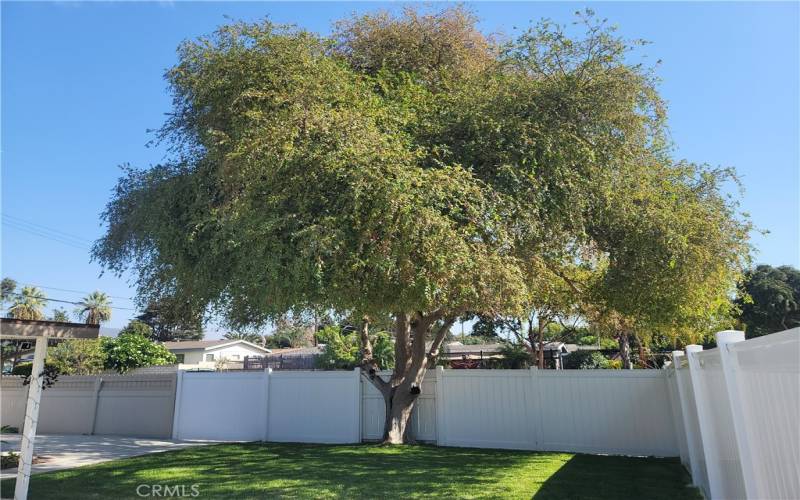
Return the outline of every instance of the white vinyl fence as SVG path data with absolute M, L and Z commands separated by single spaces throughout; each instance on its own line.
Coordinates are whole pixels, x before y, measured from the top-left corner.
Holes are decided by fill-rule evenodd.
M 360 421 L 361 391 L 359 371 L 332 371 L 318 372 L 266 370 L 262 372 L 225 372 L 221 373 L 179 372 L 173 430 L 174 439 L 238 441 L 258 440 L 288 442 L 333 443 L 353 443 L 361 441 Z
M 693 480 L 709 498 L 800 499 L 800 328 L 790 330 L 745 341 L 743 332 L 729 331 L 717 333 L 718 348 L 706 351 L 700 346 L 687 346 L 686 353 L 675 351 L 673 367 L 667 369 L 681 459 L 691 472 Z

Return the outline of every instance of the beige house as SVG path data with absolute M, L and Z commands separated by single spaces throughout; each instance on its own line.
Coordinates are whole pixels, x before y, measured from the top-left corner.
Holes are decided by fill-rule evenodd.
M 162 343 L 169 351 L 176 355 L 180 369 L 200 369 L 241 368 L 245 356 L 263 356 L 270 353 L 270 350 L 244 340 L 237 340 L 221 339 L 219 340 L 187 341 L 166 342 Z

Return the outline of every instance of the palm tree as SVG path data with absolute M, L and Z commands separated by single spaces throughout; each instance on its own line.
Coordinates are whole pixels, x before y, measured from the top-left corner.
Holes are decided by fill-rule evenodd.
M 35 320 L 40 320 L 44 319 L 43 309 L 47 300 L 43 291 L 36 287 L 28 286 L 22 288 L 21 293 L 13 295 L 12 304 L 8 311 L 10 317 L 18 319 Z
M 223 334 L 223 338 L 230 340 L 243 340 L 258 345 L 262 345 L 262 338 L 259 334 L 255 333 L 245 332 L 231 332 Z
M 98 325 L 102 322 L 110 320 L 111 316 L 111 302 L 108 296 L 104 293 L 96 290 L 84 298 L 79 303 L 75 313 L 87 324 L 94 325 Z

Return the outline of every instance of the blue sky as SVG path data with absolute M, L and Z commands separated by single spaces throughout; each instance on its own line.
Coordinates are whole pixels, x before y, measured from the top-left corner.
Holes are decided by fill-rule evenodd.
M 165 151 L 145 146 L 152 136 L 146 131 L 160 126 L 171 104 L 162 75 L 176 60 L 175 49 L 181 40 L 209 33 L 228 16 L 251 21 L 269 15 L 274 21 L 298 24 L 314 31 L 327 32 L 332 21 L 352 13 L 384 7 L 399 8 L 399 4 L 357 3 L 1 3 L 2 26 L 1 127 L 2 154 L 2 275 L 43 287 L 50 298 L 73 301 L 96 288 L 112 295 L 115 307 L 109 327 L 123 327 L 133 314 L 133 289 L 127 281 L 105 273 L 89 259 L 88 246 L 103 233 L 99 215 L 108 200 L 123 162 L 143 167 L 161 161 Z M 669 103 L 669 122 L 679 158 L 738 168 L 746 190 L 742 205 L 759 228 L 771 231 L 767 236 L 754 235 L 757 262 L 800 266 L 800 174 L 800 104 L 799 3 L 590 3 L 596 12 L 618 25 L 622 34 L 652 41 L 644 50 L 650 60 L 661 59 L 662 94 Z M 485 31 L 508 33 L 544 16 L 563 23 L 572 22 L 574 12 L 588 4 L 574 3 L 473 3 Z

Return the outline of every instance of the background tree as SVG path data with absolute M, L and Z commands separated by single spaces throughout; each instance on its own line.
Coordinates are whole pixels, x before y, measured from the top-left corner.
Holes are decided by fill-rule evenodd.
M 153 330 L 150 326 L 143 322 L 139 320 L 133 319 L 119 332 L 118 336 L 129 334 L 138 335 L 148 339 L 153 339 Z
M 139 334 L 121 334 L 115 338 L 102 337 L 101 346 L 105 354 L 105 367 L 121 373 L 140 367 L 176 364 L 177 358 L 162 345 L 154 342 Z
M 187 312 L 186 304 L 171 296 L 165 296 L 149 300 L 143 313 L 137 316 L 137 320 L 149 326 L 152 330 L 151 339 L 162 342 L 181 340 L 201 340 L 204 336 L 201 316 L 194 312 Z
M 224 334 L 223 338 L 231 340 L 242 340 L 258 345 L 262 345 L 263 341 L 263 337 L 257 333 L 251 332 L 243 332 L 229 332 Z
M 90 375 L 102 372 L 106 363 L 106 354 L 100 339 L 72 339 L 62 341 L 52 347 L 48 348 L 47 363 L 55 367 L 60 375 Z
M 17 282 L 11 278 L 5 276 L 0 283 L 0 306 L 5 307 L 5 302 L 10 302 L 17 287 Z
M 12 294 L 11 305 L 8 311 L 10 317 L 18 319 L 35 320 L 44 320 L 44 307 L 47 300 L 43 291 L 36 287 L 27 286 L 22 288 L 20 292 Z
M 112 312 L 110 299 L 105 293 L 98 291 L 94 291 L 85 297 L 79 302 L 75 312 L 79 319 L 90 325 L 98 325 L 103 322 L 110 321 Z
M 65 322 L 69 322 L 70 320 L 68 313 L 64 308 L 58 308 L 53 309 L 50 320 L 54 321 Z
M 179 48 L 179 62 L 167 74 L 175 105 L 158 137 L 175 152 L 171 161 L 143 171 L 127 168 L 103 217 L 110 229 L 94 248 L 94 257 L 113 272 L 135 271 L 142 300 L 175 300 L 189 315 L 222 317 L 232 328 L 263 326 L 293 311 L 315 309 L 357 318 L 363 373 L 383 395 L 386 406 L 385 442 L 403 442 L 426 369 L 433 366 L 453 322 L 466 313 L 519 318 L 532 308 L 560 311 L 548 290 L 565 287 L 646 329 L 691 327 L 699 332 L 729 313 L 729 297 L 747 251 L 747 225 L 720 191 L 727 172 L 672 161 L 666 136 L 664 108 L 651 70 L 633 61 L 632 44 L 589 16 L 583 37 L 569 38 L 560 27 L 544 21 L 499 47 L 479 31 L 476 18 L 460 6 L 426 14 L 369 14 L 340 23 L 332 38 L 268 23 L 234 23 Z M 390 378 L 380 377 L 369 324 L 393 317 L 395 364 Z
M 789 266 L 780 266 L 776 268 L 768 265 L 759 265 L 745 273 L 742 285 L 742 292 L 737 300 L 737 304 L 741 310 L 741 319 L 748 337 L 755 337 L 800 326 L 800 270 Z

